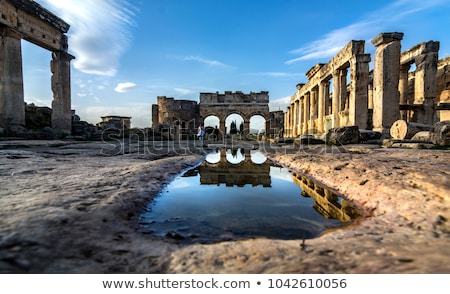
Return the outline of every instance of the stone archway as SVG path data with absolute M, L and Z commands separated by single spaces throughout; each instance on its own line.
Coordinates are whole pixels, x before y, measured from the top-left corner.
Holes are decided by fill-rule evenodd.
M 50 67 L 52 75 L 51 82 L 53 94 L 52 111 L 52 128 L 71 134 L 72 127 L 70 73 L 70 63 L 75 57 L 68 53 L 68 39 L 66 35 L 70 26 L 61 19 L 33 1 L 27 0 L 5 0 L 0 2 L 0 126 L 11 132 L 25 125 L 25 112 L 23 82 L 22 61 L 21 40 L 23 39 L 52 52 Z
M 250 92 L 248 95 L 238 91 L 237 92 L 225 91 L 225 94 L 213 93 L 200 93 L 200 115 L 201 119 L 212 115 L 218 117 L 220 122 L 219 125 L 220 133 L 225 134 L 225 121 L 228 116 L 232 114 L 238 114 L 244 119 L 244 130 L 243 134 L 245 139 L 249 132 L 250 122 L 250 118 L 255 115 L 259 115 L 265 118 L 266 122 L 266 130 L 267 128 L 267 122 L 270 121 L 270 115 L 268 103 L 269 103 L 269 93 L 264 91 L 258 93 Z

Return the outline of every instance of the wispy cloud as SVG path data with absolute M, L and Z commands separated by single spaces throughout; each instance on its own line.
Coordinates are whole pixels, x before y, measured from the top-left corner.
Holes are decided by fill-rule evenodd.
M 304 75 L 304 73 L 297 73 L 279 72 L 258 72 L 256 73 L 250 73 L 250 75 L 262 76 L 275 77 L 290 78 L 303 77 Z
M 114 90 L 119 93 L 123 93 L 129 91 L 131 89 L 136 87 L 137 85 L 135 83 L 129 82 L 125 82 L 123 83 L 118 83 Z
M 181 95 L 189 95 L 194 93 L 195 92 L 189 89 L 181 88 L 174 88 L 175 91 Z
M 179 56 L 170 55 L 167 57 L 185 61 L 192 61 L 196 62 L 210 66 L 219 67 L 232 67 L 220 61 L 205 58 L 197 55 Z
M 366 40 L 374 37 L 392 24 L 412 15 L 425 10 L 448 4 L 445 0 L 429 0 L 425 1 L 419 0 L 398 0 L 384 7 L 363 16 L 363 20 L 356 22 L 345 27 L 334 30 L 326 34 L 321 38 L 310 43 L 303 47 L 291 51 L 291 53 L 299 56 L 284 62 L 290 64 L 305 60 L 329 58 L 335 55 L 347 43 L 351 40 Z
M 290 104 L 291 97 L 289 96 L 281 98 L 278 99 L 272 100 L 269 103 L 269 107 L 270 111 L 285 110 Z
M 73 54 L 76 58 L 73 62 L 74 67 L 78 70 L 84 73 L 111 76 L 116 75 L 120 57 L 128 47 L 130 41 L 131 29 L 134 24 L 132 20 L 136 10 L 127 0 L 102 0 L 90 1 L 68 0 L 38 0 L 43 6 L 54 12 L 64 20 L 70 24 L 69 37 L 69 52 Z

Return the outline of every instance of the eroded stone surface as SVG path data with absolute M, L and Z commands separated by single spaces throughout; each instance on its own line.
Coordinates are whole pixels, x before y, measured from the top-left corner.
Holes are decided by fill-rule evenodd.
M 301 149 L 272 149 L 270 157 L 293 170 L 307 174 L 346 195 L 364 210 L 368 216 L 344 229 L 333 230 L 316 239 L 288 241 L 261 239 L 205 245 L 183 246 L 144 234 L 137 229 L 138 212 L 180 171 L 199 162 L 202 153 L 199 146 L 190 146 L 191 153 L 187 153 L 184 144 L 172 147 L 159 143 L 151 148 L 142 143 L 132 143 L 125 146 L 96 142 L 38 141 L 0 141 L 0 221 L 0 273 L 450 273 L 449 259 L 450 253 L 449 193 L 450 189 L 450 151 L 395 149 L 366 145 L 349 145 L 345 148 L 321 146 Z

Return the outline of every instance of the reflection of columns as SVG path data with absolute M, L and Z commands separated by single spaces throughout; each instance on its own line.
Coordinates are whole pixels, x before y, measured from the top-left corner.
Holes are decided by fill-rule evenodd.
M 304 102 L 303 109 L 304 109 L 303 114 L 303 129 L 302 134 L 307 134 L 309 133 L 310 109 L 310 92 L 309 92 L 305 94 L 303 104 Z
M 403 33 L 381 33 L 372 40 L 373 45 L 377 47 L 375 54 L 374 67 L 374 76 L 373 80 L 374 86 L 374 103 L 373 120 L 374 130 L 381 132 L 384 137 L 390 137 L 390 129 L 393 123 L 399 119 L 399 93 L 398 89 L 399 83 L 401 41 L 403 37 Z
M 410 64 L 403 64 L 401 65 L 400 66 L 399 87 L 399 101 L 400 105 L 406 105 L 407 103 L 408 91 L 408 73 L 410 68 Z M 405 110 L 401 110 L 400 112 L 400 116 L 402 120 L 407 120 L 407 111 Z
M 341 86 L 340 85 L 341 80 L 340 79 L 340 70 L 337 70 L 333 72 L 333 86 L 332 105 L 332 109 L 331 113 L 333 118 L 333 128 L 335 128 L 339 127 L 339 107 Z
M 53 60 L 51 62 L 52 82 L 53 97 L 52 108 L 52 128 L 66 132 L 70 134 L 72 126 L 71 105 L 70 69 L 70 61 L 75 58 L 68 53 L 62 52 L 53 52 L 52 56 Z
M 368 115 L 368 95 L 369 73 L 369 63 L 371 59 L 369 54 L 359 54 L 351 58 L 350 63 L 351 74 L 349 103 L 348 107 L 349 113 L 349 119 L 350 125 L 357 126 L 361 129 L 367 129 Z
M 24 100 L 23 79 L 22 64 L 21 41 L 21 36 L 10 29 L 6 28 L 0 28 L 0 126 L 7 128 L 8 125 L 25 125 L 25 111 Z

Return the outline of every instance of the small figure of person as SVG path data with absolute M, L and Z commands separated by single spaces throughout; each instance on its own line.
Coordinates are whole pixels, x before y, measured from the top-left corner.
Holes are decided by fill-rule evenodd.
M 203 142 L 204 134 L 204 129 L 201 123 L 198 128 L 197 136 L 199 140 L 199 141 Z
M 219 139 L 219 130 L 217 126 L 215 126 L 214 133 L 215 137 L 215 141 L 218 141 Z

